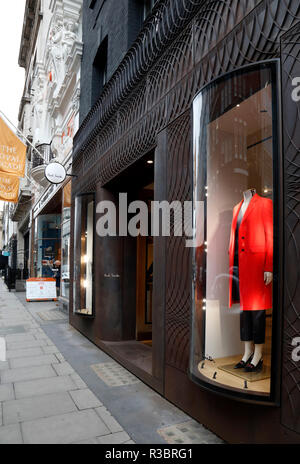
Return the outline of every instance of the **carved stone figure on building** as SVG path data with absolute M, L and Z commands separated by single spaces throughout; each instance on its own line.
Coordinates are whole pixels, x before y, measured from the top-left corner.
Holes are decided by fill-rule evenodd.
M 36 138 L 38 138 L 38 134 L 42 124 L 42 120 L 44 105 L 44 87 L 45 81 L 44 79 L 41 75 L 38 79 L 38 81 L 36 91 L 36 96 L 34 100 L 33 107 L 34 124 L 35 128 L 35 132 Z
M 68 56 L 70 53 L 72 49 L 73 44 L 77 39 L 76 31 L 77 27 L 77 26 L 74 21 L 69 19 L 70 20 L 65 21 L 64 28 L 63 38 L 62 42 L 63 46 L 63 55 L 64 61 L 66 61 Z
M 49 48 L 49 52 L 53 63 L 55 74 L 55 81 L 59 81 L 63 79 L 64 72 L 63 49 L 62 41 L 63 37 L 63 32 L 62 28 L 61 23 L 57 22 L 53 27 L 50 33 Z

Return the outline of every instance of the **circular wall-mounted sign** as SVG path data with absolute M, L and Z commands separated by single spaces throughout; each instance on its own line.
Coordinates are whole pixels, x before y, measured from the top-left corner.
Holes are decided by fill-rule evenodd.
M 53 184 L 59 184 L 63 182 L 66 178 L 66 176 L 67 176 L 65 167 L 61 164 L 57 162 L 53 162 L 53 163 L 48 164 L 45 169 L 45 176 L 48 181 Z

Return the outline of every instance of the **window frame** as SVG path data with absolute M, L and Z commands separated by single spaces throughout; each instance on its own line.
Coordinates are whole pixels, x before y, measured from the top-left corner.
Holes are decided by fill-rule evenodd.
M 281 82 L 280 59 L 262 61 L 235 69 L 218 77 L 207 84 L 195 95 L 191 109 L 192 129 L 192 145 L 193 149 L 192 158 L 193 162 L 192 173 L 193 184 L 192 189 L 194 202 L 196 187 L 194 181 L 195 152 L 194 147 L 194 103 L 200 94 L 219 84 L 238 75 L 245 75 L 250 72 L 266 68 L 270 69 L 273 79 L 272 93 L 273 127 L 273 193 L 274 215 L 274 263 L 277 278 L 273 287 L 272 343 L 272 354 L 270 392 L 269 396 L 261 395 L 256 393 L 244 392 L 237 388 L 223 386 L 213 380 L 203 376 L 200 372 L 195 375 L 194 371 L 194 322 L 195 300 L 194 296 L 195 288 L 195 248 L 193 248 L 191 255 L 193 273 L 192 278 L 191 293 L 192 297 L 190 326 L 191 340 L 188 376 L 192 381 L 206 390 L 228 398 L 247 403 L 280 407 L 280 392 L 282 357 L 282 325 L 284 297 L 283 293 L 284 257 L 283 251 L 284 247 L 283 182 L 283 172 L 284 166 L 282 140 Z M 201 329 L 202 336 L 200 336 L 202 348 L 205 343 L 205 323 L 202 318 Z M 193 217 L 193 230 L 195 230 L 195 217 Z M 206 228 L 206 218 L 206 214 L 203 220 Z M 202 161 L 201 153 L 197 153 Z

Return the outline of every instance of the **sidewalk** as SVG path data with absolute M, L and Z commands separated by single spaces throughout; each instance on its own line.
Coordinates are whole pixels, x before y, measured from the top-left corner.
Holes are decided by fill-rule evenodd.
M 0 444 L 72 444 L 159 444 L 222 443 L 220 439 L 165 400 L 97 348 L 68 324 L 67 315 L 59 311 L 55 302 L 35 303 L 27 303 L 24 293 L 9 293 L 0 279 L 0 336 L 6 340 L 6 361 L 0 361 Z

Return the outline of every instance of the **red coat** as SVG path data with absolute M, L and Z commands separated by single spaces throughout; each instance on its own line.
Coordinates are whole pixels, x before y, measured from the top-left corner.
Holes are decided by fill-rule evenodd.
M 251 200 L 245 213 L 239 228 L 239 274 L 240 310 L 264 310 L 272 308 L 272 284 L 266 286 L 264 282 L 264 272 L 273 272 L 273 205 L 272 200 L 261 197 L 256 193 Z M 235 303 L 232 298 L 232 281 L 234 260 L 235 234 L 238 216 L 243 200 L 233 209 L 233 217 L 231 231 L 229 250 L 229 308 Z

